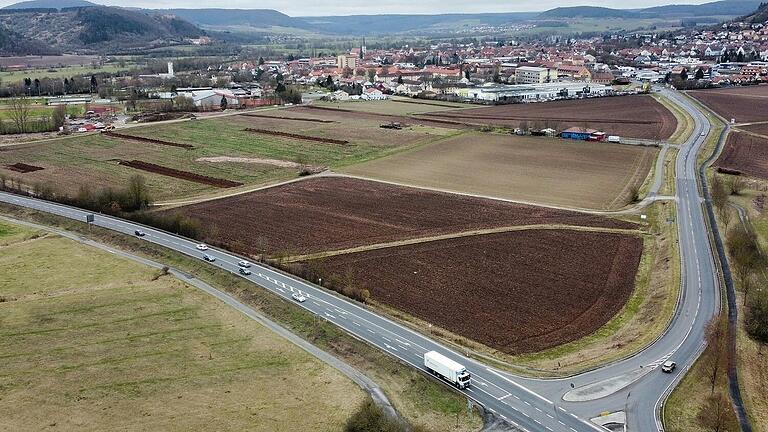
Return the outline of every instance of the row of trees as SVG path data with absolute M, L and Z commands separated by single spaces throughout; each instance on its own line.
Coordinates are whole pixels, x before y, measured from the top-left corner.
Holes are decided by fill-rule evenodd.
M 127 179 L 126 184 L 120 188 L 107 188 L 94 190 L 87 186 L 82 186 L 74 196 L 70 196 L 57 189 L 52 183 L 37 183 L 30 188 L 17 178 L 9 178 L 0 172 L 0 190 L 33 196 L 43 199 L 102 213 L 123 217 L 151 226 L 191 238 L 195 238 L 202 234 L 201 226 L 198 221 L 179 214 L 161 214 L 147 212 L 153 201 L 152 197 L 144 177 L 140 175 L 134 175 Z
M 733 176 L 727 183 L 719 175 L 715 175 L 712 182 L 711 190 L 713 202 L 721 222 L 726 231 L 726 244 L 730 258 L 729 263 L 738 288 L 743 292 L 743 304 L 745 308 L 745 327 L 750 336 L 762 344 L 768 343 L 768 290 L 763 289 L 766 284 L 768 276 L 765 271 L 768 265 L 768 260 L 763 252 L 758 239 L 747 220 L 732 226 L 732 213 L 729 202 L 729 195 L 740 195 L 746 187 L 746 183 L 740 176 Z

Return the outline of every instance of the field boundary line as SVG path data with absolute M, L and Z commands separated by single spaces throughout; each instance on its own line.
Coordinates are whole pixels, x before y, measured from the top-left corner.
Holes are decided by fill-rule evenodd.
M 635 235 L 644 235 L 643 231 L 634 229 L 612 228 L 558 224 L 531 224 L 474 230 L 394 241 L 337 250 L 319 252 L 310 254 L 291 256 L 283 259 L 283 263 L 290 263 L 325 258 L 329 257 L 363 252 L 439 241 L 453 239 L 480 236 L 492 234 L 533 230 L 560 230 Z

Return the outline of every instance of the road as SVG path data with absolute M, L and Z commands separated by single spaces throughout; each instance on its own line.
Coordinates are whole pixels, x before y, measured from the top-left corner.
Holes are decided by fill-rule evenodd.
M 689 112 L 696 122 L 694 133 L 680 149 L 676 162 L 676 181 L 677 221 L 681 253 L 682 277 L 681 297 L 674 318 L 665 334 L 649 347 L 628 359 L 567 379 L 534 379 L 515 376 L 495 369 L 444 346 L 424 334 L 415 332 L 371 311 L 363 305 L 345 299 L 310 283 L 261 265 L 254 265 L 250 276 L 238 275 L 238 263 L 241 257 L 220 249 L 210 249 L 206 252 L 217 259 L 211 264 L 245 278 L 284 299 L 292 302 L 291 293 L 301 292 L 308 301 L 296 305 L 336 325 L 405 363 L 424 372 L 423 354 L 433 349 L 466 366 L 472 375 L 473 386 L 461 392 L 513 426 L 523 431 L 605 431 L 588 420 L 605 411 L 627 411 L 629 430 L 646 432 L 661 429 L 658 414 L 661 403 L 703 349 L 704 327 L 719 308 L 718 284 L 697 182 L 696 158 L 710 128 L 708 119 L 684 97 L 666 89 L 666 96 Z M 95 214 L 93 224 L 132 236 L 137 228 L 147 233 L 143 239 L 198 259 L 203 255 L 194 241 L 113 217 Z M 82 221 L 90 212 L 35 199 L 0 192 L 0 201 L 35 209 Z M 661 374 L 657 366 L 671 357 L 681 366 L 672 374 Z

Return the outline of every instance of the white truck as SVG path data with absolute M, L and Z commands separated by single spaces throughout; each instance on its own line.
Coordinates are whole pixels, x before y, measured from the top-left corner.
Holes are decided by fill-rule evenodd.
M 620 136 L 613 135 L 609 135 L 611 136 L 608 136 L 607 141 L 611 143 L 621 143 L 621 139 Z
M 424 354 L 424 364 L 428 371 L 434 375 L 441 377 L 455 386 L 460 389 L 468 388 L 470 384 L 470 375 L 464 366 L 450 359 L 435 351 L 431 351 Z

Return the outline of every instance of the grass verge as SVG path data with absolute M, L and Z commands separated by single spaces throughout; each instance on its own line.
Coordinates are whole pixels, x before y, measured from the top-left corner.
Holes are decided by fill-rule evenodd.
M 0 237 L 4 244 L 0 257 L 0 295 L 5 301 L 0 304 L 0 357 L 4 366 L 0 376 L 0 430 L 107 430 L 119 425 L 122 430 L 244 430 L 267 431 L 312 430 L 339 431 L 366 396 L 358 386 L 334 369 L 274 333 L 204 293 L 157 270 L 63 237 L 0 222 Z M 290 412 L 301 412 L 302 416 L 286 416 Z

